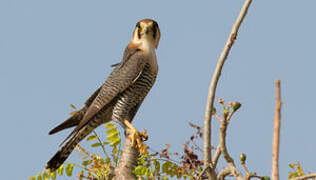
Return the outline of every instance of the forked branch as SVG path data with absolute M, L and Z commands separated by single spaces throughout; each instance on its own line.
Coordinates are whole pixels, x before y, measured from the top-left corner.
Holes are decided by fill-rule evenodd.
M 238 33 L 239 28 L 245 16 L 252 1 L 253 0 L 245 0 L 245 2 L 233 27 L 229 37 L 223 50 L 218 60 L 215 71 L 214 71 L 209 88 L 209 89 L 206 106 L 204 122 L 204 161 L 205 167 L 211 167 L 207 172 L 209 179 L 215 179 L 216 177 L 214 168 L 211 166 L 212 164 L 211 149 L 211 119 L 214 100 L 217 85 L 223 66 L 232 46 L 233 45 Z

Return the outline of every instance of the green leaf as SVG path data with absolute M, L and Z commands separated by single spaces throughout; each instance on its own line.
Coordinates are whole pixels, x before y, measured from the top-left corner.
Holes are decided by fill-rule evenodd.
M 270 180 L 270 177 L 266 176 L 265 177 L 264 175 L 263 180 Z
M 52 172 L 49 174 L 50 178 L 52 178 L 54 180 L 56 179 L 56 171 Z
M 118 153 L 118 149 L 115 145 L 112 150 L 113 155 L 117 154 Z
M 84 160 L 86 161 L 82 161 L 81 164 L 84 166 L 86 166 L 92 163 L 91 162 L 90 160 Z
M 77 108 L 76 109 L 75 105 L 71 104 L 70 105 L 71 108 L 76 110 Z
M 99 143 L 95 143 L 90 146 L 92 147 L 97 147 L 102 145 L 102 144 L 98 142 Z
M 171 168 L 172 163 L 168 161 L 166 161 L 162 166 L 162 172 L 164 173 L 168 173 L 169 171 L 170 166 Z
M 37 180 L 42 180 L 42 176 L 40 175 L 38 175 L 37 178 Z
M 111 142 L 118 138 L 118 136 L 107 136 L 107 140 L 110 142 Z
M 212 114 L 216 114 L 216 109 L 217 108 L 213 107 L 212 112 Z
M 120 136 L 117 135 L 119 134 L 113 134 L 111 135 L 106 137 L 109 142 L 110 143 L 114 141 L 117 141 L 118 137 L 120 140 Z
M 73 115 L 77 113 L 79 111 L 73 111 L 69 113 L 69 115 Z
M 138 160 L 138 164 L 143 165 L 146 161 L 144 157 L 139 157 Z
M 120 134 L 119 133 L 119 131 L 115 128 L 111 129 L 110 129 L 105 133 L 109 136 L 112 136 Z
M 140 176 L 144 176 L 147 171 L 148 168 L 144 166 L 137 166 L 134 171 L 135 174 Z
M 226 107 L 223 112 L 224 115 L 228 115 L 229 111 L 228 107 L 227 109 Z
M 68 163 L 65 169 L 67 176 L 72 176 L 73 168 L 73 164 L 72 163 Z
M 146 174 L 144 175 L 148 177 L 150 175 L 150 171 L 148 167 L 146 167 L 145 170 L 144 174 Z
M 79 176 L 80 174 L 79 180 L 82 180 L 83 179 L 81 175 L 84 175 L 84 171 L 82 170 L 81 169 Z
M 108 164 L 112 161 L 111 160 L 108 156 L 105 160 L 105 163 Z
M 57 170 L 58 175 L 61 176 L 63 175 L 63 163 Z
M 48 180 L 49 178 L 48 174 L 45 172 L 43 174 L 43 178 L 44 180 Z
M 29 180 L 36 180 L 36 176 L 33 176 L 28 179 Z
M 121 141 L 120 137 L 116 137 L 118 138 L 114 138 L 112 142 L 110 144 L 111 146 L 115 146 L 119 144 Z
M 236 111 L 241 107 L 241 103 L 240 103 L 236 101 L 237 102 L 233 102 L 233 106 L 232 107 L 233 111 Z
M 105 126 L 106 129 L 112 129 L 117 127 L 112 123 L 107 123 Z
M 155 163 L 153 163 L 155 167 L 155 170 L 156 174 L 159 174 L 160 170 L 160 162 L 155 159 L 154 160 L 153 162 Z
M 98 137 L 95 135 L 92 135 L 90 136 L 85 140 L 90 141 L 97 139 Z
M 292 169 L 294 169 L 294 165 L 291 163 L 290 162 L 289 167 Z

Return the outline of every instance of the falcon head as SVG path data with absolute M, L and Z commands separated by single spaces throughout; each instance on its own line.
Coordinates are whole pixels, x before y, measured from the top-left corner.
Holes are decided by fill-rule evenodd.
M 137 23 L 135 28 L 133 34 L 132 42 L 137 43 L 137 44 L 142 43 L 143 46 L 153 46 L 156 48 L 158 47 L 160 36 L 160 31 L 157 22 L 151 19 L 144 19 L 142 20 L 141 20 Z

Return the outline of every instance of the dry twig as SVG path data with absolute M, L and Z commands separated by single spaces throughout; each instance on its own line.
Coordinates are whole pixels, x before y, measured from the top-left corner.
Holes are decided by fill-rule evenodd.
M 313 174 L 304 175 L 306 176 L 296 177 L 289 180 L 305 180 L 311 178 L 315 178 L 316 177 L 316 173 L 311 173 Z
M 280 80 L 276 80 L 275 82 L 276 90 L 276 105 L 275 109 L 274 126 L 273 139 L 272 158 L 272 180 L 279 180 L 279 164 L 278 166 L 279 160 L 279 153 L 280 135 L 280 128 L 281 110 L 281 95 L 280 84 Z

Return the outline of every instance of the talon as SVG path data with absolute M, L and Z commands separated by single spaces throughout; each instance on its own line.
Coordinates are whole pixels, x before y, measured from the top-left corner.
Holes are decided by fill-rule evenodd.
M 143 141 L 147 141 L 148 140 L 148 136 L 146 130 L 144 130 L 140 133 L 139 134 L 139 135 L 142 140 Z
M 126 120 L 125 119 L 124 123 L 127 127 L 129 129 L 126 129 L 126 133 L 128 134 L 127 137 L 128 138 L 130 139 L 131 143 L 132 146 L 136 146 L 137 148 L 141 143 L 142 145 L 142 136 L 137 130 L 134 126 L 132 126 L 130 122 Z

